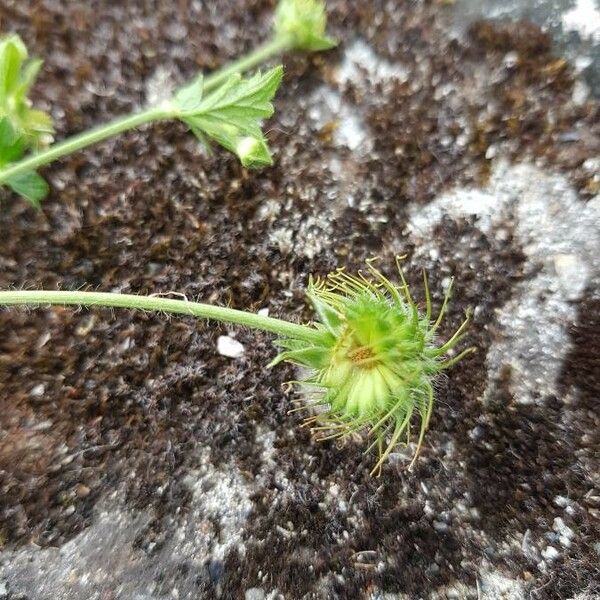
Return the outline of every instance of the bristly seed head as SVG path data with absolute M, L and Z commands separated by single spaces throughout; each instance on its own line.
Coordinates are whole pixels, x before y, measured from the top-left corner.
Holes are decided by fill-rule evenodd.
M 435 335 L 444 315 L 450 293 L 448 289 L 438 317 L 433 321 L 427 277 L 424 272 L 426 305 L 424 314 L 418 310 L 399 265 L 402 286 L 395 286 L 368 262 L 368 275 L 351 276 L 341 269 L 329 275 L 326 280 L 310 281 L 307 294 L 318 316 L 318 321 L 312 325 L 320 334 L 317 343 L 290 338 L 277 341 L 284 350 L 271 364 L 287 361 L 309 368 L 311 373 L 302 382 L 315 390 L 313 404 L 321 406 L 321 411 L 309 420 L 315 430 L 326 433 L 321 439 L 343 438 L 365 428 L 375 438 L 369 449 L 376 445 L 379 451 L 379 459 L 372 472 L 379 472 L 385 460 L 401 440 L 409 442 L 411 425 L 417 415 L 420 422 L 416 458 L 431 416 L 434 397 L 433 381 L 440 372 L 450 367 L 474 349 L 470 348 L 450 359 L 443 357 L 462 340 L 469 320 L 468 316 L 453 336 L 443 344 L 436 346 Z

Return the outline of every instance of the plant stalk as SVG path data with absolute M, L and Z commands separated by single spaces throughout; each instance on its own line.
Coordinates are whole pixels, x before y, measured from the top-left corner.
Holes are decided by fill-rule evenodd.
M 125 131 L 153 121 L 173 119 L 179 117 L 175 108 L 167 105 L 161 105 L 148 108 L 140 112 L 123 117 L 81 133 L 52 145 L 48 149 L 32 155 L 17 162 L 0 171 L 0 184 L 29 171 L 33 171 L 62 157 L 70 154 Z M 214 90 L 227 80 L 233 73 L 241 73 L 266 60 L 272 56 L 291 48 L 292 44 L 292 38 L 287 36 L 276 36 L 269 41 L 261 45 L 247 55 L 225 66 L 205 78 L 203 88 L 204 93 Z
M 106 124 L 101 125 L 71 137 L 61 142 L 51 145 L 48 149 L 32 155 L 17 162 L 0 171 L 0 183 L 4 183 L 10 179 L 26 172 L 34 170 L 66 155 L 73 153 L 117 134 L 150 122 L 162 119 L 169 119 L 173 117 L 174 112 L 163 107 L 152 107 L 137 113 L 120 118 Z
M 221 85 L 232 75 L 236 73 L 242 73 L 278 54 L 285 52 L 293 48 L 293 39 L 289 36 L 280 35 L 275 37 L 261 45 L 248 54 L 224 66 L 213 73 L 205 77 L 203 83 L 203 91 L 206 93 L 212 91 Z
M 0 291 L 0 306 L 29 305 L 72 305 L 90 307 L 137 309 L 185 315 L 240 325 L 276 334 L 283 337 L 292 337 L 309 342 L 317 342 L 320 338 L 318 332 L 311 327 L 293 323 L 283 320 L 230 308 L 157 296 L 147 296 L 128 294 L 75 291 L 41 291 L 18 290 L 18 291 Z

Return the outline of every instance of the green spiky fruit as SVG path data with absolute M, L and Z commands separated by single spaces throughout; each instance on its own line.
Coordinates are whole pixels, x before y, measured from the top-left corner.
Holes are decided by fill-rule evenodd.
M 469 320 L 468 316 L 453 336 L 444 344 L 436 345 L 436 332 L 443 318 L 449 297 L 449 289 L 437 320 L 432 320 L 430 295 L 425 275 L 426 308 L 424 313 L 420 312 L 412 297 L 400 268 L 402 286 L 395 286 L 368 262 L 369 275 L 352 276 L 341 270 L 334 272 L 324 281 L 311 281 L 307 294 L 318 316 L 318 322 L 313 325 L 321 334 L 318 342 L 312 343 L 290 338 L 278 341 L 284 350 L 273 362 L 289 361 L 309 369 L 309 375 L 302 381 L 316 390 L 315 403 L 322 408 L 310 420 L 316 430 L 325 432 L 325 437 L 344 437 L 366 428 L 375 439 L 373 444 L 379 448 L 379 459 L 372 472 L 378 471 L 395 446 L 403 440 L 409 441 L 414 418 L 419 418 L 419 432 L 415 457 L 420 447 L 431 416 L 434 398 L 433 382 L 437 375 L 457 362 L 474 349 L 470 348 L 452 358 L 443 358 L 462 339 Z

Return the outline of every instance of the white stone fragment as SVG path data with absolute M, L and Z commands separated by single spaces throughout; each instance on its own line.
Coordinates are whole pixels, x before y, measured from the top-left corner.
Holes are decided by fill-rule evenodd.
M 567 548 L 571 546 L 572 541 L 575 536 L 575 532 L 571 528 L 566 525 L 561 517 L 556 517 L 553 522 L 553 530 L 559 534 L 559 541 L 563 547 Z
M 590 93 L 590 89 L 588 85 L 583 81 L 581 79 L 577 79 L 573 85 L 572 98 L 573 103 L 578 106 L 583 106 L 587 101 L 589 97 Z
M 217 342 L 217 349 L 220 354 L 227 357 L 232 358 L 239 358 L 244 355 L 245 350 L 244 346 L 240 342 L 229 336 L 219 336 Z
M 541 553 L 543 558 L 548 561 L 552 561 L 557 559 L 558 557 L 559 559 L 560 554 L 557 549 L 550 545 L 547 546 L 547 547 L 543 549 Z
M 45 385 L 43 384 L 38 384 L 32 388 L 30 392 L 30 396 L 35 397 L 39 397 L 44 395 L 45 391 Z

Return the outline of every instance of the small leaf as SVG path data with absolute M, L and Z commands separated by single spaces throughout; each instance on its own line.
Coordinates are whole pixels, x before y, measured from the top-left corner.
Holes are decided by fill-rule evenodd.
M 203 76 L 201 73 L 188 84 L 177 91 L 175 95 L 175 100 L 179 109 L 184 112 L 192 112 L 200 108 L 203 96 Z
M 24 152 L 24 141 L 21 137 L 17 136 L 8 117 L 4 117 L 0 119 L 0 166 L 13 162 L 21 158 Z
M 282 79 L 284 69 L 280 66 L 272 69 L 264 74 L 258 73 L 252 77 L 245 79 L 238 74 L 232 76 L 225 84 L 203 99 L 199 106 L 181 117 L 201 140 L 205 135 L 237 155 L 245 167 L 256 167 L 272 164 L 272 158 L 260 126 L 261 119 L 270 117 L 274 110 L 271 101 Z
M 8 98 L 14 92 L 19 80 L 19 73 L 23 63 L 27 58 L 27 49 L 18 35 L 12 34 L 0 41 L 0 99 Z
M 26 97 L 38 74 L 43 64 L 43 60 L 39 59 L 33 59 L 24 65 L 20 76 L 18 85 L 15 91 L 15 95 L 18 101 L 23 101 Z
M 46 181 L 40 175 L 33 171 L 30 171 L 6 180 L 6 184 L 15 192 L 31 202 L 34 206 L 39 207 L 40 203 L 49 193 L 49 187 Z

